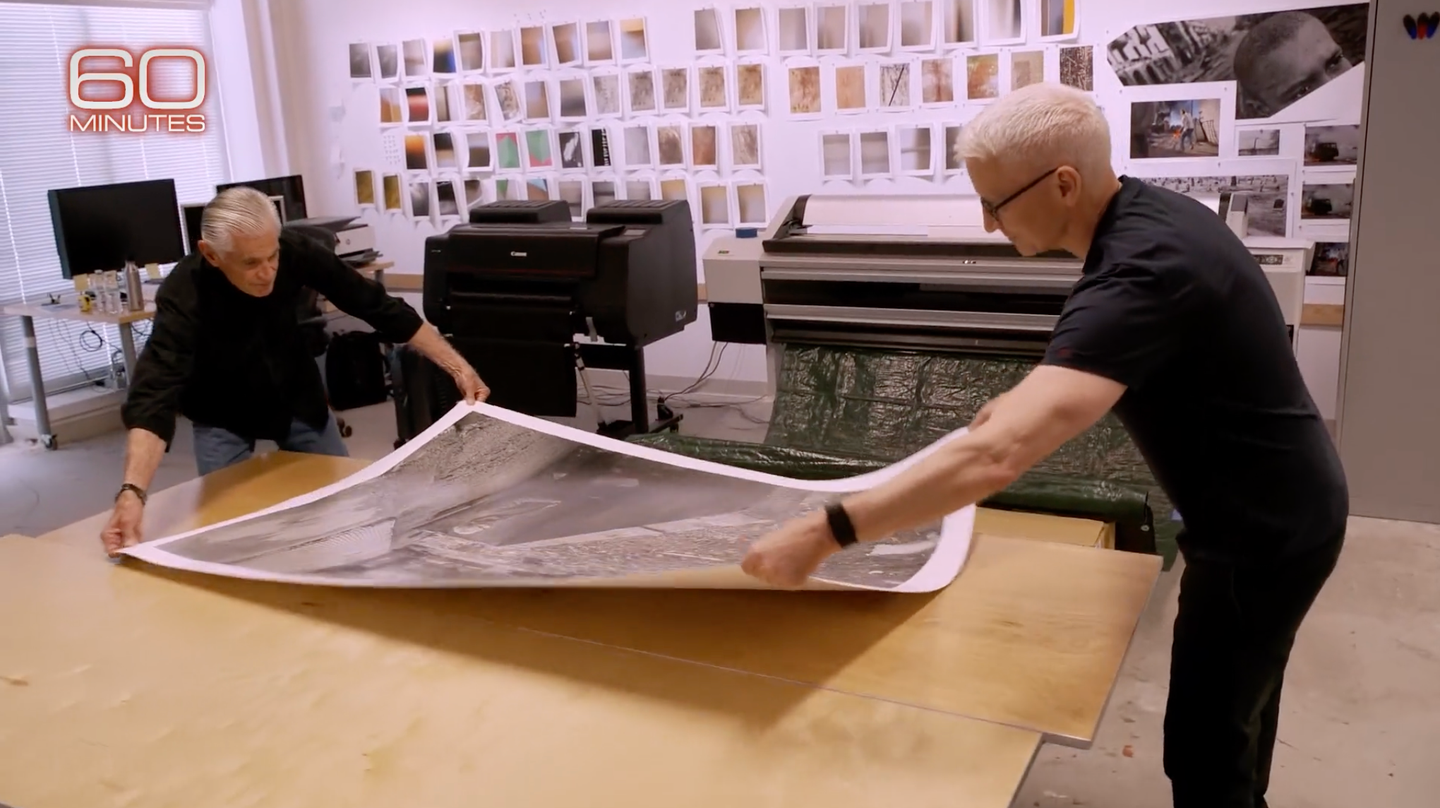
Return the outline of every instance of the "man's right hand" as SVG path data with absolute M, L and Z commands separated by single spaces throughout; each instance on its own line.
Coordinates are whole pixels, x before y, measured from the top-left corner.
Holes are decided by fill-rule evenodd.
M 101 536 L 107 554 L 112 557 L 117 557 L 122 549 L 138 544 L 142 541 L 141 528 L 144 506 L 139 497 L 132 491 L 124 491 L 117 500 L 113 513 Z

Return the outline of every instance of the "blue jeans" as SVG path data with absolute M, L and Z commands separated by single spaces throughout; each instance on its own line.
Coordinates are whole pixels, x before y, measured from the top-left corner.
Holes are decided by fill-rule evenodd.
M 255 442 L 221 428 L 198 424 L 193 424 L 194 452 L 199 472 L 202 476 L 248 459 L 254 452 Z M 297 419 L 293 421 L 288 436 L 277 444 L 282 451 L 348 457 L 348 450 L 341 437 L 335 416 L 331 412 L 325 425 L 320 431 Z

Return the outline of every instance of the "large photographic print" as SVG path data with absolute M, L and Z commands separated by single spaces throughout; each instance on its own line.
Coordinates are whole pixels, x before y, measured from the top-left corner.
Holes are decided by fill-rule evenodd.
M 1245 201 L 1247 231 L 1254 235 L 1284 237 L 1288 235 L 1288 206 L 1290 177 L 1286 175 L 1228 175 L 1224 176 L 1196 176 L 1140 177 L 1143 182 L 1162 187 L 1193 197 L 1215 197 L 1231 199 L 1231 205 L 1236 197 L 1243 197 Z
M 486 405 L 460 406 L 410 444 L 351 479 L 251 516 L 128 549 L 127 554 L 155 564 L 227 576 L 306 584 L 365 587 L 636 586 L 760 587 L 737 569 L 750 543 L 784 522 L 821 506 L 842 491 L 864 489 L 892 475 L 913 459 L 875 473 L 833 482 L 798 481 L 703 462 L 575 430 Z M 818 571 L 812 588 L 934 592 L 954 579 L 968 551 L 973 506 L 933 525 L 832 555 Z
M 1369 7 L 1365 3 L 1141 25 L 1127 30 L 1107 45 L 1107 60 L 1124 86 L 1236 81 L 1236 119 L 1269 119 L 1364 61 Z

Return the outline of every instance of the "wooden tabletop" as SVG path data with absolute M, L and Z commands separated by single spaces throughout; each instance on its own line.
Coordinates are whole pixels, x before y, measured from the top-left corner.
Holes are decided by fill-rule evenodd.
M 416 604 L 351 590 L 314 602 L 305 588 L 224 584 L 214 587 L 109 563 L 95 554 L 14 536 L 0 543 L 0 649 L 0 776 L 5 800 L 20 807 L 85 808 L 102 805 L 304 807 L 318 806 L 607 806 L 639 808 L 827 805 L 1004 808 L 1010 804 L 1041 742 L 1036 733 L 912 707 L 502 627 L 480 620 L 453 622 Z
M 370 593 L 364 596 L 425 626 L 461 624 L 478 620 L 788 680 L 980 719 L 1041 733 L 1047 741 L 1089 747 L 1161 565 L 1159 557 L 1094 549 L 1053 540 L 1057 533 L 1098 537 L 1104 526 L 1096 522 L 979 510 L 971 555 L 956 581 L 936 595 L 643 590 L 483 590 Z M 365 467 L 364 461 L 275 453 L 153 495 L 147 508 L 145 535 L 158 538 L 238 516 L 320 488 Z M 278 587 L 145 568 L 152 574 L 212 591 L 246 593 L 261 589 L 330 609 L 357 596 L 340 589 Z M 43 537 L 98 555 L 101 514 Z M 1051 540 L 1031 541 L 1028 532 Z
M 31 304 L 12 304 L 0 309 L 0 313 L 12 316 L 26 316 L 43 319 L 57 319 L 118 325 L 127 324 L 153 319 L 156 312 L 153 302 L 147 302 L 146 310 L 139 312 L 123 312 L 119 314 L 107 314 L 97 309 L 93 309 L 89 312 L 82 312 L 77 303 L 63 303 L 55 305 Z

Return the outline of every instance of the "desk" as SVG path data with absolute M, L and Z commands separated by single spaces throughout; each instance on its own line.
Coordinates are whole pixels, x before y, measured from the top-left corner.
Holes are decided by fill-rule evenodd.
M 1095 522 L 1058 518 L 979 509 L 971 556 L 957 581 L 936 595 L 698 591 L 589 590 L 485 590 L 372 593 L 363 597 L 420 621 L 462 626 L 479 620 L 515 629 L 604 645 L 974 718 L 1036 732 L 1047 741 L 1089 747 L 1162 563 L 1160 557 L 1084 547 L 1064 535 L 1098 537 L 1103 526 Z M 149 537 L 169 535 L 238 516 L 317 489 L 364 468 L 360 460 L 273 453 L 151 496 L 144 529 Z M 99 533 L 107 517 L 101 514 L 41 538 L 98 555 Z M 272 598 L 322 605 L 362 597 L 339 590 L 276 586 Z M 251 591 L 254 584 L 202 576 L 180 576 L 209 591 Z M 175 574 L 143 567 L 150 573 L 178 580 Z
M 109 564 L 97 555 L 17 536 L 0 541 L 0 611 L 21 617 L 0 623 L 0 713 L 0 797 L 12 804 L 72 808 L 117 804 L 186 808 L 202 805 L 291 806 L 623 806 L 637 808 L 827 805 L 842 808 L 905 806 L 1008 807 L 1039 746 L 1038 734 L 967 718 L 472 621 L 455 623 L 415 602 L 337 590 L 312 603 L 291 588 L 198 580 Z

